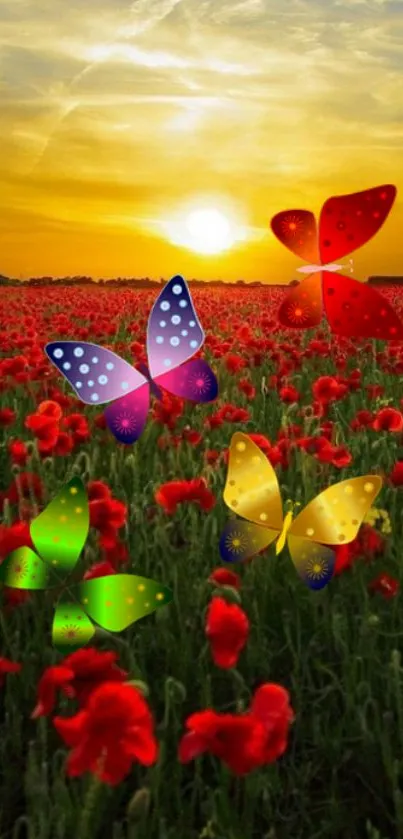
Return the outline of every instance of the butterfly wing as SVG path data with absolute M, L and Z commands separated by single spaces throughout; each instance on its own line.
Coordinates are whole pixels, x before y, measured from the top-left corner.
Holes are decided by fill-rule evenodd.
M 231 437 L 227 477 L 223 495 L 224 501 L 228 508 L 248 521 L 278 531 L 282 530 L 283 520 L 282 504 L 280 490 L 275 470 L 268 459 L 248 435 L 241 432 L 237 432 Z
M 20 547 L 9 554 L 0 565 L 0 582 L 9 587 L 24 590 L 43 590 L 49 587 L 49 582 L 51 574 L 50 569 L 29 547 Z
M 293 536 L 311 540 L 329 545 L 338 545 L 347 544 L 355 539 L 367 513 L 381 489 L 383 481 L 378 475 L 365 475 L 340 482 L 329 487 L 322 492 L 308 504 L 294 520 L 289 530 L 289 537 Z
M 215 400 L 218 393 L 218 382 L 208 363 L 201 359 L 195 359 L 189 361 L 175 369 L 157 377 L 155 381 L 157 385 L 162 387 L 175 395 L 197 403 L 207 403 Z
M 149 367 L 151 375 L 154 380 L 163 373 L 172 370 L 194 356 L 204 343 L 205 336 L 197 316 L 187 284 L 182 276 L 178 275 L 172 278 L 162 290 L 153 307 L 149 319 L 147 331 L 147 350 Z
M 65 580 L 76 564 L 87 538 L 89 527 L 89 508 L 87 495 L 83 484 L 80 478 L 76 477 L 66 484 L 49 505 L 45 509 L 30 525 L 30 534 L 34 545 L 39 554 L 50 570 L 49 580 L 52 585 L 56 585 Z
M 129 445 L 137 441 L 142 434 L 147 418 L 150 400 L 150 388 L 149 384 L 146 380 L 137 390 L 130 392 L 127 396 L 119 398 L 105 409 L 104 414 L 106 422 L 110 430 L 119 442 Z
M 376 338 L 382 340 L 403 340 L 403 325 L 396 312 L 387 300 L 376 290 L 368 284 L 359 282 L 343 275 L 336 275 L 330 272 L 323 272 L 323 291 L 325 311 L 330 327 L 334 333 L 348 337 Z
M 278 536 L 283 524 L 283 517 L 280 491 L 276 474 L 271 464 L 260 449 L 249 436 L 238 431 L 232 437 L 230 445 L 227 477 L 223 495 L 224 501 L 228 508 L 247 521 L 235 520 L 228 522 L 221 536 L 219 545 L 222 558 L 228 562 L 241 561 L 252 556 L 272 543 Z
M 55 611 L 52 629 L 52 639 L 54 647 L 63 654 L 71 653 L 87 644 L 93 637 L 95 633 L 95 628 L 83 609 L 79 604 L 67 602 L 59 602 Z
M 319 590 L 325 587 L 330 581 L 333 575 L 334 571 L 336 556 L 335 552 L 325 545 L 318 544 L 312 541 L 295 536 L 289 535 L 287 542 L 290 555 L 296 570 L 302 581 L 312 590 Z
M 279 536 L 279 531 L 240 520 L 233 520 L 228 522 L 221 535 L 219 544 L 219 548 L 222 559 L 226 562 L 240 562 L 252 557 L 270 545 Z
M 325 202 L 321 211 L 319 221 L 319 250 L 321 263 L 326 265 L 349 254 L 365 244 L 377 233 L 384 223 L 390 212 L 396 197 L 396 187 L 390 184 L 386 184 L 360 192 L 339 196 L 332 197 Z
M 166 605 L 172 601 L 173 595 L 171 590 L 148 578 L 127 574 L 115 574 L 84 581 L 76 586 L 73 591 L 84 608 L 88 616 L 103 628 L 112 632 L 119 632 L 141 618 L 152 613 L 162 606 Z
M 270 225 L 273 233 L 279 241 L 296 255 L 307 261 L 319 265 L 320 261 L 316 220 L 312 212 L 304 210 L 286 210 L 275 215 L 271 220 Z
M 280 307 L 278 316 L 281 324 L 288 328 L 310 328 L 316 326 L 321 322 L 323 313 L 321 272 L 316 272 L 303 280 L 289 292 Z
M 81 401 L 89 405 L 105 404 L 137 389 L 148 380 L 130 364 L 111 351 L 92 343 L 69 341 L 59 341 L 46 344 L 45 351 L 51 361 L 67 380 Z

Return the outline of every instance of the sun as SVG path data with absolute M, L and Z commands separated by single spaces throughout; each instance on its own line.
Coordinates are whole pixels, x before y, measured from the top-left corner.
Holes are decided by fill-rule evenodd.
M 234 237 L 231 228 L 231 224 L 225 215 L 218 210 L 213 208 L 206 208 L 192 211 L 185 220 L 185 224 L 188 235 L 188 247 L 197 252 L 209 254 L 217 254 L 230 248 L 234 242 Z

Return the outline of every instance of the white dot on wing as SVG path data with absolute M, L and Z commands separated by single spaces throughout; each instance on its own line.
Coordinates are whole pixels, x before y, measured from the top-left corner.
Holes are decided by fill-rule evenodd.
M 161 320 L 159 323 L 160 327 L 163 328 L 166 326 L 166 322 L 165 320 Z
M 164 360 L 164 364 L 166 367 L 170 367 L 172 363 L 171 359 L 167 358 L 165 359 Z
M 70 362 L 67 362 L 63 363 L 63 369 L 66 370 L 70 370 L 71 368 L 71 364 Z
M 192 348 L 196 348 L 198 346 L 198 342 L 196 340 L 192 340 L 191 342 L 190 340 L 190 347 Z
M 126 391 L 127 390 L 129 386 L 128 382 L 125 381 L 121 383 L 121 386 L 122 390 Z
M 73 352 L 75 357 L 79 358 L 83 356 L 84 354 L 84 350 L 80 347 L 75 347 Z
M 77 381 L 75 384 L 75 387 L 78 389 L 82 388 L 82 383 L 81 381 Z
M 173 346 L 178 346 L 180 343 L 180 339 L 176 336 L 174 336 L 170 338 L 170 344 Z
M 180 324 L 181 320 L 181 317 L 178 315 L 173 315 L 171 319 L 172 324 L 176 325 Z
M 155 338 L 157 344 L 161 344 L 165 341 L 164 340 L 163 336 L 157 336 L 156 339 Z
M 95 402 L 99 400 L 99 395 L 97 393 L 93 393 L 91 396 L 91 400 Z
M 106 365 L 106 369 L 110 371 L 114 369 L 114 364 L 112 362 L 108 362 Z
M 81 364 L 79 367 L 79 371 L 83 374 L 87 374 L 90 370 L 90 368 L 88 364 Z
M 102 385 L 103 385 L 107 384 L 108 380 L 108 378 L 106 375 L 102 375 L 98 377 L 98 383 Z
M 94 381 L 92 380 L 88 380 L 87 384 L 88 384 L 89 387 L 93 387 L 94 385 Z
M 177 295 L 181 294 L 182 290 L 182 289 L 181 285 L 177 284 L 175 284 L 172 289 L 173 294 Z
M 60 348 L 58 348 L 54 350 L 53 355 L 55 358 L 59 359 L 63 357 L 64 353 L 62 349 Z
M 163 311 L 169 311 L 170 307 L 170 303 L 167 301 L 165 300 L 160 303 L 160 309 Z
M 187 307 L 188 303 L 185 299 L 181 299 L 179 302 L 179 306 L 182 308 L 183 308 Z

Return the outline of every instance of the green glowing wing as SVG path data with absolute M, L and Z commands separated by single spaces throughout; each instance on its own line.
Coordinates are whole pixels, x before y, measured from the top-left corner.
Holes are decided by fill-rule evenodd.
M 54 499 L 38 517 L 31 523 L 30 534 L 35 547 L 38 552 L 51 571 L 49 577 L 50 585 L 54 586 L 64 581 L 76 564 L 87 538 L 89 527 L 89 508 L 87 495 L 83 484 L 80 478 L 75 477 L 63 487 Z
M 88 643 L 95 634 L 95 629 L 92 623 L 80 605 L 68 602 L 59 602 L 55 612 L 52 629 L 52 639 L 54 647 L 60 652 L 64 654 L 70 653 L 82 647 Z
M 0 582 L 11 588 L 26 590 L 42 590 L 49 587 L 50 570 L 40 558 L 28 547 L 20 547 L 12 552 L 0 565 Z
M 84 581 L 72 588 L 72 592 L 82 605 L 89 616 L 101 627 L 112 632 L 119 632 L 138 620 L 172 601 L 173 595 L 170 589 L 148 578 L 127 574 L 115 574 Z

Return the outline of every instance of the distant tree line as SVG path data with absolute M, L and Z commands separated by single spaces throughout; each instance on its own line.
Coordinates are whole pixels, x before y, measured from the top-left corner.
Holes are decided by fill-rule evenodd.
M 21 285 L 33 287 L 58 286 L 82 286 L 93 285 L 97 286 L 143 288 L 161 286 L 166 280 L 162 278 L 155 280 L 148 278 L 112 278 L 95 280 L 91 277 L 85 276 L 70 276 L 59 278 L 54 278 L 49 276 L 35 277 L 25 280 L 13 279 L 0 274 L 0 285 L 17 287 Z M 257 281 L 247 282 L 241 279 L 235 282 L 225 282 L 220 279 L 208 281 L 202 281 L 194 278 L 186 281 L 192 285 L 202 287 L 206 285 L 222 287 L 229 285 L 251 288 L 256 287 L 264 287 L 268 284 Z M 370 276 L 367 281 L 369 285 L 403 285 L 403 276 L 395 276 Z M 298 285 L 299 281 L 294 279 L 287 285 L 292 286 Z M 285 287 L 280 283 L 270 283 L 270 285 L 278 287 Z

